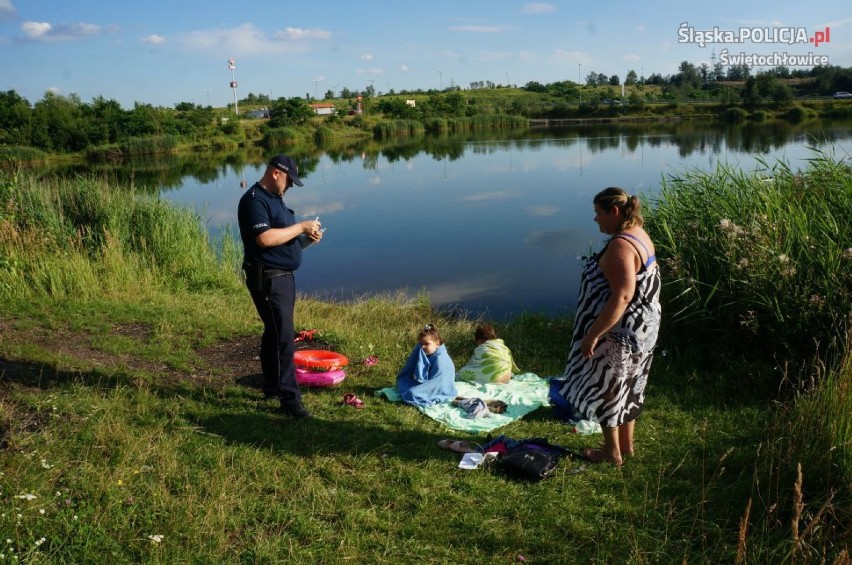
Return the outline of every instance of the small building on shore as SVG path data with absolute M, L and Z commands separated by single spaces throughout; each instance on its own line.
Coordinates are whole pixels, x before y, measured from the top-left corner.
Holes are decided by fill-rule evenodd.
M 334 104 L 330 103 L 311 103 L 310 105 L 316 115 L 321 116 L 325 116 L 332 115 L 336 114 L 336 108 Z

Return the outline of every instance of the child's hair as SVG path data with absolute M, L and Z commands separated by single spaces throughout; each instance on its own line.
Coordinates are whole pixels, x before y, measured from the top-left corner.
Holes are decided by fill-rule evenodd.
M 491 413 L 500 414 L 504 413 L 506 411 L 507 405 L 506 403 L 500 400 L 486 400 L 486 405 Z
M 484 323 L 480 324 L 476 327 L 474 337 L 477 342 L 483 342 L 494 339 L 497 339 L 497 335 L 493 327 L 490 324 Z
M 440 335 L 437 329 L 434 325 L 430 323 L 425 325 L 423 329 L 419 332 L 418 337 L 418 341 L 422 340 L 425 337 L 431 337 L 439 345 L 443 343 Z

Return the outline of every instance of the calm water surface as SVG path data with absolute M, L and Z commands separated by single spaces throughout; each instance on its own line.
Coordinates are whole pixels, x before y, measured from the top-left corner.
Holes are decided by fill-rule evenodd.
M 571 312 L 575 306 L 581 265 L 577 257 L 599 247 L 603 237 L 593 220 L 592 196 L 611 184 L 653 197 L 664 177 L 692 169 L 711 169 L 722 163 L 771 175 L 759 161 L 785 161 L 795 168 L 803 168 L 815 145 L 846 159 L 852 154 L 852 123 L 808 128 L 698 129 L 675 127 L 619 127 L 584 129 L 550 129 L 521 134 L 518 139 L 484 140 L 437 140 L 394 149 L 323 154 L 302 166 L 305 186 L 291 188 L 284 200 L 302 218 L 319 218 L 327 229 L 322 243 L 306 250 L 304 264 L 296 275 L 300 292 L 339 299 L 401 291 L 412 297 L 425 292 L 435 306 L 456 307 L 497 320 L 527 311 L 556 315 Z M 250 187 L 263 174 L 263 163 L 252 165 L 224 165 L 210 178 L 184 177 L 177 187 L 159 187 L 163 199 L 195 207 L 213 232 L 235 228 L 237 202 L 243 192 L 242 180 Z

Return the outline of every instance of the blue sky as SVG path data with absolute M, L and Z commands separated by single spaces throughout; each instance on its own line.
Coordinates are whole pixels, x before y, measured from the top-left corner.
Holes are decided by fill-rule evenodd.
M 137 101 L 167 107 L 183 101 L 221 106 L 233 100 L 227 58 L 235 57 L 240 99 L 250 92 L 278 97 L 321 96 L 328 90 L 362 90 L 371 84 L 376 91 L 459 86 L 467 89 L 476 80 L 523 86 L 529 81 L 584 80 L 589 71 L 624 77 L 630 68 L 641 74 L 674 74 L 683 59 L 699 66 L 726 47 L 731 54 L 810 53 L 828 56 L 830 64 L 852 68 L 852 12 L 848 0 L 812 2 L 743 1 L 697 2 L 530 2 L 503 0 L 361 1 L 289 2 L 148 0 L 144 2 L 109 2 L 89 0 L 0 0 L 1 91 L 14 90 L 34 104 L 49 90 L 65 95 L 76 93 L 86 103 L 99 96 L 118 101 L 127 109 Z M 679 41 L 679 26 L 685 22 L 696 31 L 786 27 L 806 29 L 809 37 L 829 27 L 831 39 L 815 48 L 812 44 L 744 43 L 700 46 Z

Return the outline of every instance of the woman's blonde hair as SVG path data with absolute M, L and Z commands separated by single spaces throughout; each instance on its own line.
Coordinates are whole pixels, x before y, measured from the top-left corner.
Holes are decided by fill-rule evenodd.
M 615 205 L 621 212 L 623 220 L 619 226 L 619 231 L 635 227 L 642 227 L 644 224 L 644 219 L 641 213 L 641 204 L 639 199 L 635 195 L 630 195 L 625 191 L 618 187 L 608 187 L 597 194 L 592 202 L 607 211 L 611 210 Z

